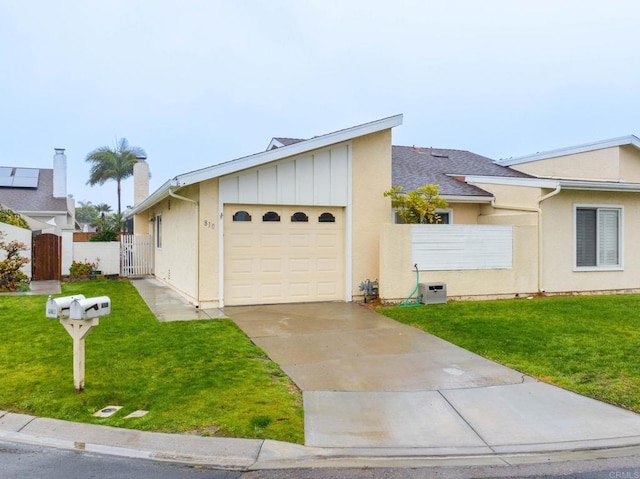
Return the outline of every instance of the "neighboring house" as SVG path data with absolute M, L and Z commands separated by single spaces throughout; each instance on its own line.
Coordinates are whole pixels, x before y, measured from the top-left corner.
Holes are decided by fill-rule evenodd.
M 53 227 L 58 234 L 63 230 L 75 227 L 75 208 L 73 199 L 67 196 L 66 185 L 66 156 L 63 149 L 55 149 L 54 168 L 52 169 L 0 166 L 0 203 L 21 214 Z
M 0 166 L 0 203 L 6 207 L 21 214 L 27 221 L 34 233 L 52 233 L 63 238 L 62 247 L 62 270 L 66 271 L 71 263 L 72 251 L 72 234 L 75 227 L 75 211 L 74 200 L 67 195 L 67 171 L 65 150 L 56 148 L 53 160 L 53 169 L 30 168 L 24 167 Z
M 176 176 L 150 195 L 142 195 L 131 213 L 135 233 L 153 235 L 153 274 L 199 307 L 318 301 L 351 301 L 362 296 L 359 286 L 364 279 L 378 279 L 381 299 L 402 300 L 415 288 L 417 267 L 421 282 L 445 283 L 450 297 L 509 297 L 547 292 L 599 291 L 640 288 L 638 241 L 622 241 L 623 222 L 629 239 L 640 233 L 635 216 L 640 213 L 640 203 L 632 193 L 640 192 L 640 154 L 636 139 L 620 144 L 593 144 L 594 150 L 567 150 L 500 162 L 462 150 L 392 146 L 391 130 L 403 122 L 399 115 L 308 139 L 274 138 L 265 152 Z M 444 225 L 397 225 L 389 200 L 381 194 L 395 183 L 409 190 L 428 183 L 436 183 L 450 207 L 441 213 Z M 139 178 L 148 178 L 148 169 Z

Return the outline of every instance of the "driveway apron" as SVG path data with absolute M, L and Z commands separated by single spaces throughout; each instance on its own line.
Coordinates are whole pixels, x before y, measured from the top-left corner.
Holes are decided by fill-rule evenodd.
M 454 454 L 471 454 L 543 451 L 616 446 L 640 443 L 640 416 L 539 382 L 519 372 L 486 359 L 412 327 L 404 325 L 354 303 L 307 303 L 280 305 L 229 307 L 223 310 L 243 331 L 275 361 L 303 392 L 305 412 L 305 442 L 307 446 L 358 448 L 363 447 L 409 448 L 427 453 Z

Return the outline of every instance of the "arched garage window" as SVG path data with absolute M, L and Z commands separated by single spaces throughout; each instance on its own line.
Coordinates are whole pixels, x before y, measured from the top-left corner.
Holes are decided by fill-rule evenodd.
M 335 221 L 335 217 L 333 214 L 326 212 L 324 213 L 322 213 L 319 217 L 319 222 L 323 223 L 326 222 L 334 223 Z
M 308 222 L 308 216 L 303 212 L 295 212 L 291 217 L 291 221 L 294 222 Z
M 279 222 L 281 218 L 279 214 L 273 211 L 268 211 L 270 212 L 265 213 L 262 218 L 264 223 L 265 222 L 271 221 L 278 222 Z
M 239 222 L 244 221 L 251 221 L 251 216 L 248 212 L 244 211 L 237 211 L 233 216 L 233 220 L 234 222 L 239 221 Z

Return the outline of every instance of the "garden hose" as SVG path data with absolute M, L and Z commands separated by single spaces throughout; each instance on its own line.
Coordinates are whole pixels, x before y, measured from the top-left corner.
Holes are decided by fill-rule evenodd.
M 420 275 L 419 274 L 418 265 L 415 263 L 414 267 L 416 271 L 416 284 L 414 290 L 410 294 L 404 301 L 399 304 L 399 306 L 410 307 L 420 306 L 419 297 L 417 293 L 419 288 Z M 415 294 L 415 299 L 414 297 Z

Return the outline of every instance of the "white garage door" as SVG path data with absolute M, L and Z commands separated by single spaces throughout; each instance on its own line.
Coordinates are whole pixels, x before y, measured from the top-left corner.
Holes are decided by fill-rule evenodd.
M 331 207 L 242 205 L 225 205 L 224 214 L 224 293 L 225 305 L 269 304 L 300 302 L 345 300 L 344 265 L 344 208 Z

